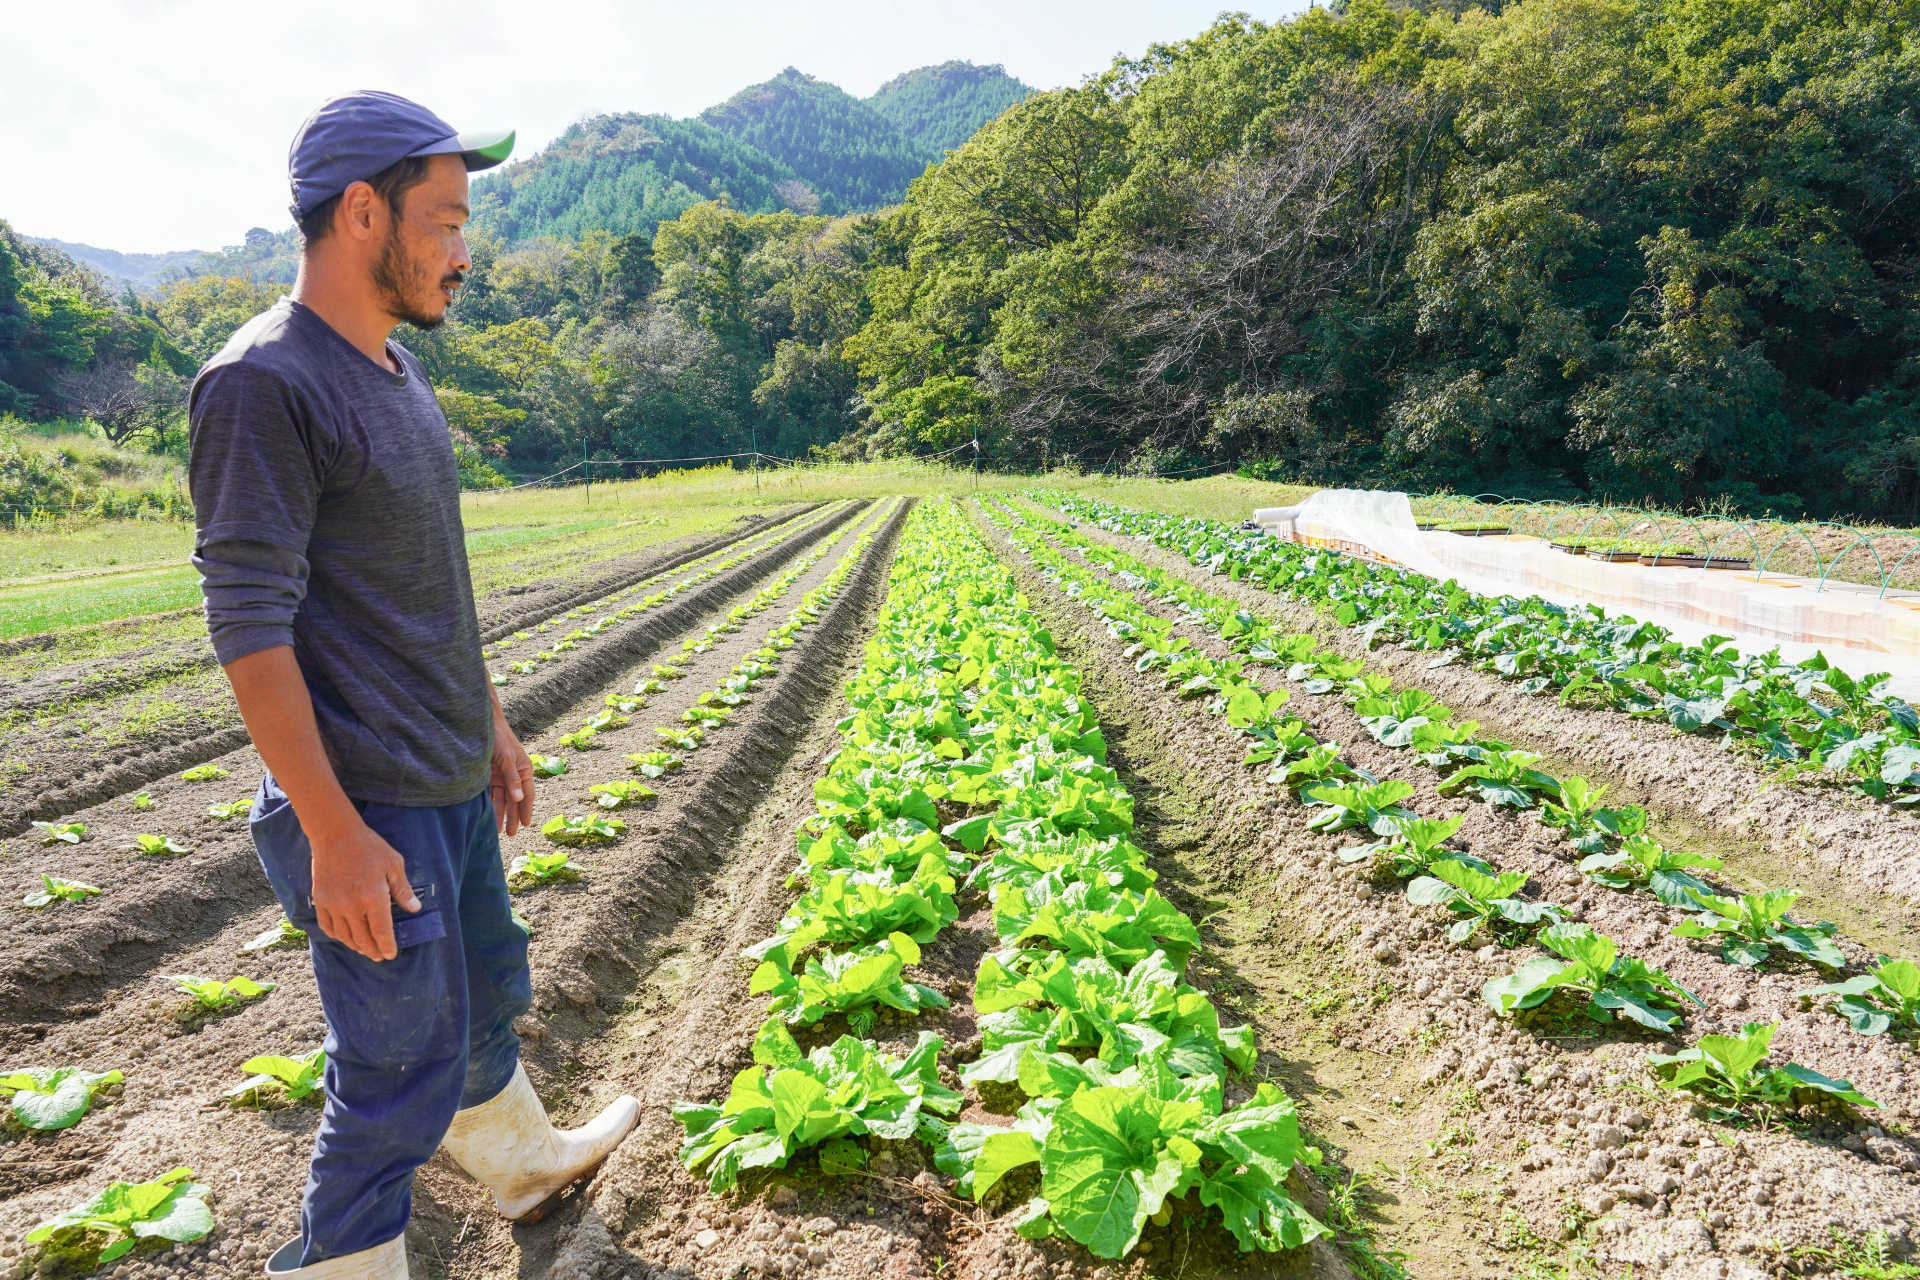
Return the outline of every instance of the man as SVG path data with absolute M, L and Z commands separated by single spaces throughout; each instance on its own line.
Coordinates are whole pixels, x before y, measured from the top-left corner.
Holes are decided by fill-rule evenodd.
M 306 240 L 293 294 L 243 327 L 201 373 L 193 388 L 191 482 L 198 526 L 195 551 L 213 643 L 267 772 L 250 821 L 261 864 L 292 923 L 306 930 L 328 1030 L 325 1104 L 304 1196 L 300 1235 L 271 1256 L 267 1273 L 313 1280 L 407 1280 L 404 1241 L 414 1171 L 443 1143 L 508 1217 L 533 1221 L 601 1162 L 635 1125 L 638 1102 L 622 1097 L 581 1130 L 554 1132 L 520 1064 L 513 1020 L 531 1006 L 526 934 L 512 922 L 498 839 L 533 820 L 532 764 L 505 719 L 482 664 L 448 429 L 419 362 L 388 337 L 399 322 L 438 326 L 470 263 L 461 229 L 468 216 L 467 173 L 505 160 L 514 134 L 460 135 L 428 110 L 390 93 L 362 92 L 329 101 L 302 125 L 289 154 L 295 216 Z

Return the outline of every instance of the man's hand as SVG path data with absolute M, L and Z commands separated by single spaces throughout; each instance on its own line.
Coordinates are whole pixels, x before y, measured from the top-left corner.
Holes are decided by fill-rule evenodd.
M 534 773 L 531 759 L 506 721 L 495 692 L 494 697 L 494 743 L 489 791 L 493 804 L 499 830 L 508 837 L 515 835 L 520 828 L 532 825 L 535 799 Z
M 312 849 L 313 899 L 321 929 L 329 937 L 376 961 L 391 960 L 397 955 L 390 904 L 395 902 L 411 913 L 422 906 L 409 884 L 402 855 L 362 821 L 324 839 L 310 834 Z

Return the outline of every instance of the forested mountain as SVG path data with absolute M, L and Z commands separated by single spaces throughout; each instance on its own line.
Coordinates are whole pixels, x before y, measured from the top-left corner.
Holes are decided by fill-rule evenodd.
M 785 164 L 819 199 L 803 211 L 834 213 L 873 208 L 898 200 L 926 163 L 891 120 L 843 90 L 788 67 L 771 81 L 752 86 L 702 114 L 701 120 Z
M 45 238 L 22 237 L 27 240 L 56 249 L 75 261 L 94 270 L 115 283 L 131 283 L 136 289 L 150 290 L 169 280 L 191 273 L 203 255 L 193 250 L 160 253 L 125 253 L 84 244 Z
M 881 86 L 864 104 L 893 123 L 911 145 L 917 158 L 933 162 L 961 144 L 1007 108 L 1035 91 L 1007 73 L 1001 65 L 979 66 L 962 60 L 906 72 Z

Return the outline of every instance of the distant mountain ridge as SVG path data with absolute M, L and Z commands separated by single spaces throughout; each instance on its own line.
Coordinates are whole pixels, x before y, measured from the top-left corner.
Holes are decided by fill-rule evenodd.
M 59 249 L 76 261 L 89 267 L 116 284 L 124 281 L 132 283 L 136 289 L 152 289 L 169 280 L 192 273 L 202 256 L 201 251 L 191 250 L 156 253 L 127 253 L 80 243 L 42 237 L 21 237 L 27 240 Z
M 575 125 L 541 152 L 474 180 L 476 223 L 510 241 L 600 229 L 619 234 L 645 234 L 702 200 L 721 199 L 746 212 L 794 211 L 833 214 L 876 209 L 900 200 L 912 178 L 1033 90 L 996 65 L 987 67 L 956 61 L 905 72 L 864 100 L 791 67 L 689 120 L 632 114 L 603 116 Z

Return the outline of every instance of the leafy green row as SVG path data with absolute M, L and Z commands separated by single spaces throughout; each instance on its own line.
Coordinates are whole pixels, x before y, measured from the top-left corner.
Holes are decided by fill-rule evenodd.
M 1578 777 L 1557 781 L 1529 768 L 1534 758 L 1473 735 L 1474 724 L 1453 725 L 1449 711 L 1418 690 L 1393 697 L 1384 677 L 1363 675 L 1364 662 L 1311 653 L 1310 637 L 1283 636 L 1226 601 L 1064 527 L 1048 533 L 1130 584 L 1160 592 L 1159 599 L 1266 665 L 1294 659 L 1287 672 L 1315 694 L 1342 690 L 1376 739 L 1391 747 L 1410 748 L 1421 763 L 1452 772 L 1441 791 L 1466 778 L 1487 802 L 1526 809 L 1548 793 L 1543 817 L 1589 854 L 1580 867 L 1600 882 L 1619 889 L 1647 888 L 1667 904 L 1692 906 L 1701 913 L 1674 928 L 1679 937 L 1723 937 L 1722 958 L 1748 967 L 1760 963 L 1775 944 L 1829 967 L 1845 967 L 1830 924 L 1795 926 L 1786 913 L 1798 892 L 1778 891 L 1734 897 L 1717 895 L 1685 867 L 1719 868 L 1719 860 L 1668 851 L 1641 834 L 1646 814 L 1636 808 L 1600 809 L 1598 791 Z M 1400 876 L 1413 875 L 1408 898 L 1417 904 L 1445 906 L 1463 917 L 1449 933 L 1457 943 L 1496 918 L 1521 926 L 1553 921 L 1538 940 L 1562 959 L 1536 957 L 1512 975 L 1489 982 L 1482 996 L 1502 1015 L 1539 1006 L 1558 993 L 1581 997 L 1588 1016 L 1603 1022 L 1621 1015 L 1660 1031 L 1675 1028 L 1682 999 L 1701 1002 L 1660 971 L 1619 953 L 1612 939 L 1558 919 L 1553 907 L 1514 898 L 1526 878 L 1442 848 L 1460 822 L 1421 820 L 1396 805 L 1413 794 L 1404 782 L 1379 782 L 1338 762 L 1337 747 L 1309 746 L 1298 720 L 1261 740 L 1259 715 L 1273 719 L 1285 695 L 1223 685 L 1211 706 L 1263 744 L 1249 755 L 1249 764 L 1273 760 L 1275 736 L 1290 743 L 1301 757 L 1269 778 L 1275 782 L 1317 778 L 1341 769 L 1356 785 L 1302 784 L 1302 799 L 1348 817 L 1315 822 L 1326 828 L 1364 824 L 1385 839 L 1352 851 L 1349 860 L 1386 854 Z M 1920 971 L 1906 961 L 1882 962 L 1872 973 L 1803 994 L 1837 998 L 1841 1012 L 1867 1035 L 1920 1017 Z M 1122 630 L 1151 619 L 1127 591 L 1116 591 L 1054 549 L 1015 516 L 1001 516 L 1017 542 L 1068 591 Z M 1789 1070 L 1816 1082 L 1804 1086 L 1870 1106 L 1848 1086 L 1791 1064 Z M 1689 1070 L 1679 1077 L 1683 1086 L 1710 1088 L 1713 1077 Z M 1216 684 L 1239 674 L 1216 662 L 1207 673 Z
M 546 649 L 538 651 L 529 659 L 509 663 L 490 677 L 496 686 L 508 685 L 511 674 L 532 674 L 543 663 L 559 660 L 561 655 L 694 587 L 733 568 L 805 528 L 826 521 L 844 506 L 836 503 L 799 524 L 777 526 L 663 574 L 568 611 L 529 630 L 523 630 L 493 642 L 482 654 L 488 660 L 551 629 L 566 627 L 565 619 L 584 619 L 609 606 L 638 594 L 639 600 L 565 632 Z M 675 574 L 679 579 L 659 590 L 649 590 Z
M 1786 774 L 1823 773 L 1869 795 L 1903 805 L 1920 804 L 1920 711 L 1883 691 L 1884 673 L 1855 680 L 1817 655 L 1796 665 L 1783 662 L 1777 650 L 1743 657 L 1726 637 L 1710 636 L 1698 645 L 1684 645 L 1657 625 L 1609 615 L 1597 605 L 1573 610 L 1533 596 L 1488 598 L 1405 570 L 1282 541 L 1210 520 L 1134 511 L 1056 491 L 1038 491 L 1035 499 L 1112 532 L 1151 541 L 1210 571 L 1249 581 L 1300 601 L 1361 632 L 1369 646 L 1390 639 L 1409 649 L 1456 652 L 1532 694 L 1559 689 L 1562 703 L 1578 700 L 1639 717 L 1662 719 L 1686 733 L 1723 734 L 1736 746 Z

